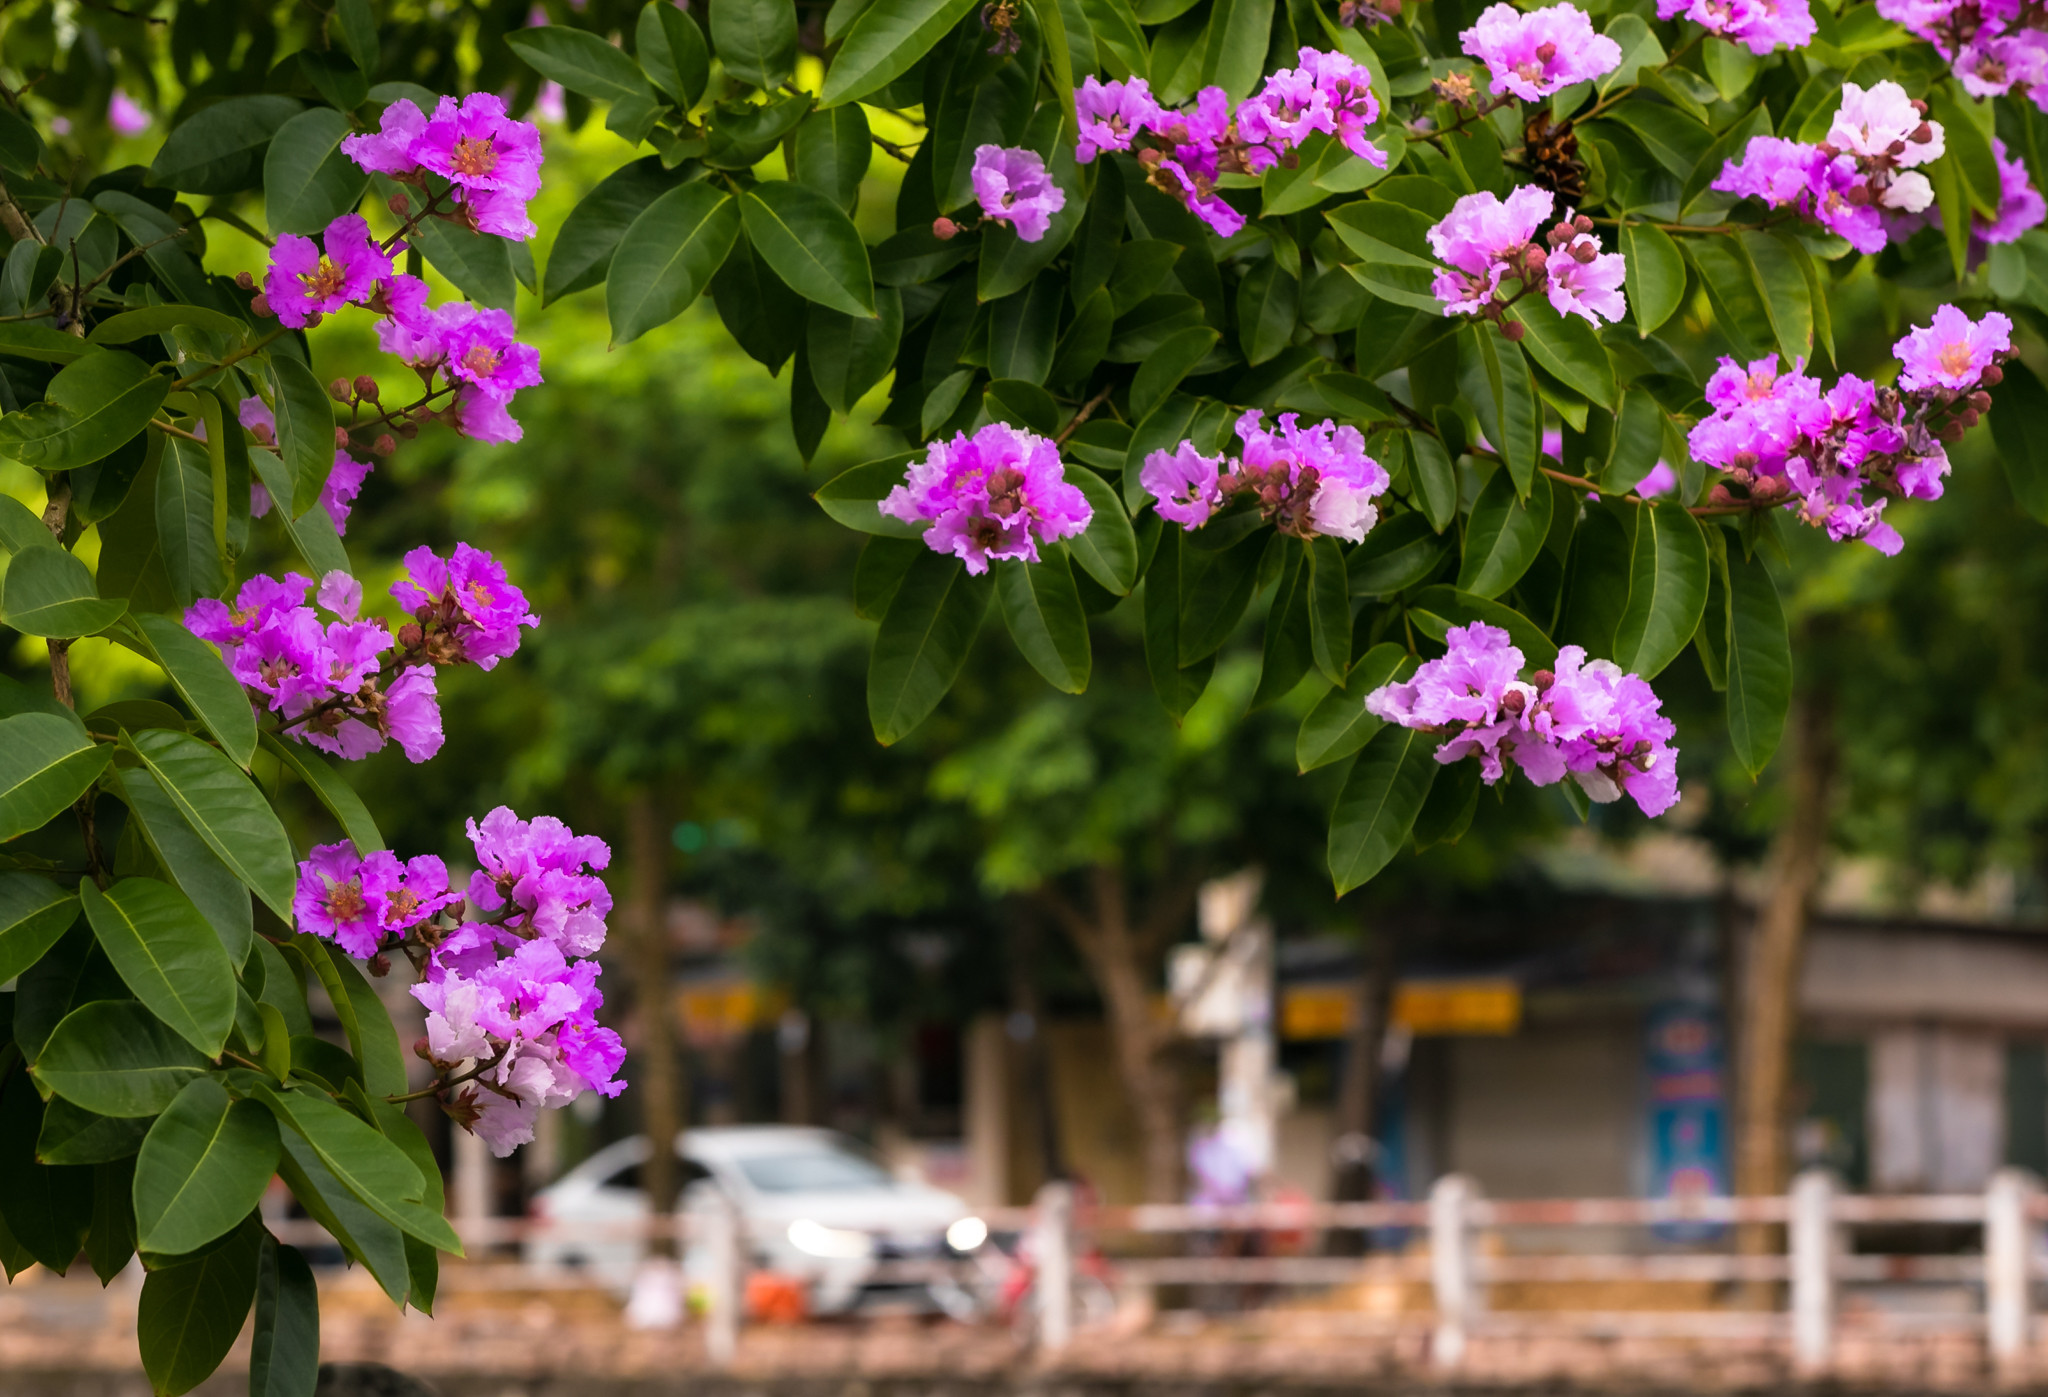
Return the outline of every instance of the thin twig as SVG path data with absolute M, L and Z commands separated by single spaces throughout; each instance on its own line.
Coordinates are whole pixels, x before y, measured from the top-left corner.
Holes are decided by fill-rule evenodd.
M 169 390 L 175 392 L 183 390 L 218 371 L 259 352 L 288 331 L 281 325 L 262 338 L 231 353 L 203 369 L 175 380 Z
M 1114 384 L 1105 387 L 1078 410 L 1074 416 L 1058 434 L 1055 439 L 1055 446 L 1063 446 L 1079 427 L 1088 421 L 1098 407 L 1108 400 L 1113 390 Z
M 220 207 L 220 200 L 199 215 L 203 219 L 212 219 L 221 222 L 268 247 L 274 248 L 275 240 L 231 210 Z
M 890 156 L 907 165 L 914 159 L 916 152 L 880 136 L 871 134 L 872 142 Z

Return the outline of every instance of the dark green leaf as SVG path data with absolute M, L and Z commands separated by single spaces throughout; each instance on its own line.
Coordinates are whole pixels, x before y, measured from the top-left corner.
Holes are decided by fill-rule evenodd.
M 1629 596 L 1617 624 L 1613 660 L 1623 668 L 1651 680 L 1689 644 L 1700 620 L 1706 600 L 1708 564 L 1706 543 L 1698 524 L 1683 507 L 1671 502 L 1639 508 L 1631 554 Z
M 1339 897 L 1373 879 L 1405 844 L 1437 773 L 1434 752 L 1441 740 L 1439 735 L 1401 727 L 1382 727 L 1364 746 L 1347 777 L 1332 814 L 1327 857 Z
M 319 1364 L 319 1328 L 318 1295 L 313 1274 L 303 1255 L 295 1247 L 285 1246 L 266 1235 L 260 1256 L 251 1347 L 249 1387 L 250 1397 L 306 1397 L 315 1391 Z M 650 0 L 669 9 L 666 0 Z
M 1213 656 L 1234 634 L 1256 589 L 1259 578 L 1259 566 L 1268 538 L 1246 535 L 1227 548 L 1202 548 L 1193 546 L 1200 535 L 1184 536 L 1180 556 L 1180 586 L 1178 654 L 1182 670 Z
M 804 298 L 850 315 L 872 316 L 876 313 L 872 280 L 866 250 L 854 225 L 837 206 L 814 190 L 784 181 L 771 181 L 751 187 L 738 200 L 747 235 L 753 248 L 784 282 Z
M 104 1287 L 134 1258 L 136 1233 L 131 1198 L 134 1159 L 131 1153 L 118 1158 L 97 1163 L 92 1171 L 94 1196 L 93 1220 L 85 1240 L 84 1249 L 94 1271 Z
M 1451 541 L 1435 533 L 1421 513 L 1409 511 L 1379 523 L 1347 558 L 1351 591 L 1354 595 L 1385 596 L 1418 584 L 1434 573 L 1446 555 Z
M 812 113 L 797 127 L 792 146 L 791 177 L 819 192 L 852 213 L 861 183 L 870 165 L 874 148 L 867 119 L 859 105 L 844 105 Z
M 731 195 L 707 183 L 689 183 L 666 192 L 650 203 L 621 238 L 610 261 L 606 297 L 614 345 L 627 343 L 680 314 L 707 286 L 732 249 L 740 228 L 739 208 Z
M 246 336 L 248 329 L 246 323 L 232 316 L 201 306 L 165 304 L 121 312 L 99 322 L 87 337 L 88 343 L 96 345 L 126 344 L 150 336 L 164 334 L 179 326 L 188 326 L 210 333 L 239 338 Z
M 131 734 L 128 740 L 174 802 L 179 812 L 215 852 L 272 910 L 289 923 L 297 872 L 289 841 L 273 810 L 246 775 L 217 750 L 186 734 L 161 730 L 149 730 Z
M 1629 595 L 1631 546 L 1627 531 L 1611 505 L 1591 506 L 1572 539 L 1559 630 L 1560 641 L 1582 646 L 1591 657 L 1611 657 L 1615 650 L 1615 635 Z
M 188 1084 L 152 1126 L 139 1151 L 132 1191 L 139 1245 L 146 1252 L 173 1256 L 195 1251 L 231 1231 L 255 1208 L 276 1169 L 280 1146 L 276 1122 L 264 1106 L 253 1100 L 232 1101 L 220 1083 L 204 1076 Z
M 1147 669 L 1155 691 L 1169 715 L 1177 724 L 1203 692 L 1214 670 L 1213 656 L 1188 667 L 1181 666 L 1181 609 L 1187 589 L 1183 580 L 1183 562 L 1189 557 L 1183 534 L 1177 527 L 1164 526 L 1155 514 L 1145 521 L 1145 528 L 1154 531 L 1158 540 L 1152 551 L 1143 589 L 1144 646 Z
M 1308 600 L 1313 655 L 1317 666 L 1333 684 L 1342 685 L 1350 668 L 1352 620 L 1348 571 L 1341 547 L 1334 538 L 1319 536 L 1308 543 Z
M 294 490 L 290 499 L 276 502 L 295 516 L 314 506 L 331 470 L 335 454 L 333 400 L 303 361 L 286 355 L 273 355 L 270 359 L 278 456 L 291 472 Z
M 1094 471 L 1084 467 L 1067 470 L 1067 479 L 1086 494 L 1092 514 L 1085 532 L 1066 542 L 1074 558 L 1096 582 L 1117 595 L 1128 595 L 1136 583 L 1138 552 L 1136 538 L 1122 501 L 1113 485 Z
M 31 547 L 18 553 L 0 580 L 0 620 L 24 634 L 65 638 L 97 633 L 114 624 L 126 609 L 123 599 L 98 597 L 91 573 L 76 556 L 59 548 Z
M 1626 263 L 1626 297 L 1640 335 L 1647 336 L 1669 319 L 1683 299 L 1686 281 L 1683 259 L 1670 235 L 1651 224 L 1625 224 L 1620 230 L 1620 248 Z
M 1777 348 L 1787 362 L 1812 358 L 1814 314 L 1805 276 L 1791 246 L 1766 232 L 1748 231 L 1730 241 L 1739 258 L 1746 263 L 1773 332 Z
M 247 697 L 214 650 L 171 617 L 143 614 L 134 618 L 143 641 L 179 693 L 236 762 L 246 768 L 256 747 L 255 723 Z
M 0 1211 L 13 1238 L 47 1268 L 63 1275 L 79 1251 L 91 1222 L 93 1198 L 91 1169 L 85 1167 L 44 1165 L 36 1162 L 33 1152 L 46 1108 L 26 1075 L 11 1071 L 0 1094 Z
M 340 142 L 353 130 L 346 116 L 330 107 L 316 107 L 297 114 L 278 129 L 264 157 L 264 210 L 271 234 L 320 235 L 336 218 L 355 211 L 369 183 L 369 173 L 340 151 Z
M 1255 366 L 1271 359 L 1291 343 L 1297 320 L 1300 283 L 1280 265 L 1277 256 L 1257 264 L 1240 285 L 1237 304 L 1239 341 L 1247 363 Z
M 303 934 L 288 943 L 320 981 L 343 1028 L 356 1061 L 361 1065 L 365 1085 L 379 1096 L 398 1094 L 406 1089 L 405 1063 L 389 1014 L 357 964 L 330 944 Z
M 1546 481 L 1525 502 L 1516 498 L 1514 482 L 1505 469 L 1494 472 L 1475 503 L 1465 536 L 1464 552 L 1456 586 L 1459 590 L 1484 598 L 1497 598 L 1519 581 L 1541 550 L 1551 524 L 1553 497 Z
M 863 619 L 879 621 L 885 613 L 904 575 L 923 547 L 922 543 L 912 540 L 870 537 L 864 545 L 857 561 L 854 580 L 854 610 Z
M 195 194 L 228 195 L 258 186 L 264 153 L 274 133 L 303 109 L 300 101 L 283 95 L 260 94 L 232 97 L 202 108 L 175 128 L 157 154 L 148 174 L 150 183 Z
M 1424 588 L 1412 601 L 1409 617 L 1418 630 L 1441 643 L 1450 627 L 1482 621 L 1508 631 L 1513 644 L 1522 651 L 1527 665 L 1538 668 L 1548 667 L 1556 661 L 1557 648 L 1541 628 L 1521 613 L 1498 602 L 1477 597 L 1443 584 Z
M 235 1014 L 235 972 L 219 937 L 187 896 L 166 882 L 138 877 L 122 879 L 103 894 L 88 878 L 80 883 L 80 896 L 98 941 L 119 975 L 142 1004 L 207 1057 L 218 1057 Z
M 340 824 L 344 833 L 364 856 L 386 847 L 373 818 L 356 792 L 320 755 L 298 744 L 285 742 L 267 734 L 262 738 L 263 748 L 301 778 Z
M 77 895 L 38 875 L 24 872 L 0 872 L 0 982 L 10 981 L 41 959 L 77 918 L 79 910 Z
M 2002 365 L 2004 377 L 1996 392 L 1995 409 L 1988 418 L 2004 471 L 2015 500 L 2035 519 L 2048 524 L 2048 389 L 2024 362 L 2013 358 Z
M 264 1227 L 251 1215 L 227 1243 L 186 1262 L 149 1273 L 144 1280 L 136 1321 L 142 1362 L 156 1397 L 174 1397 L 190 1390 L 213 1374 L 242 1330 L 254 1298 Z
M 0 720 L 0 841 L 9 840 L 39 827 L 63 811 L 84 793 L 107 765 L 112 749 L 90 743 L 77 723 L 49 714 L 29 711 Z M 14 568 L 37 553 L 32 552 L 17 557 Z
M 843 524 L 862 532 L 900 538 L 921 538 L 928 525 L 909 523 L 881 513 L 875 506 L 905 480 L 907 466 L 915 453 L 906 453 L 853 467 L 835 477 L 815 492 L 814 497 L 826 513 Z
M 1091 663 L 1088 625 L 1065 549 L 1056 544 L 1043 548 L 1039 563 L 1009 560 L 994 563 L 997 598 L 1010 634 L 1027 660 L 1054 687 L 1068 693 L 1082 693 L 1088 685 Z
M 1517 302 L 1514 313 L 1526 331 L 1521 343 L 1528 355 L 1567 386 L 1600 406 L 1613 407 L 1617 388 L 1611 361 L 1593 326 L 1580 315 L 1559 316 L 1544 297 L 1526 297 Z
M 1434 530 L 1441 534 L 1455 516 L 1458 502 L 1456 478 L 1450 458 L 1440 438 L 1418 431 L 1409 438 L 1414 478 L 1413 485 L 1415 502 Z
M 636 28 L 636 49 L 640 66 L 647 78 L 686 111 L 694 107 L 703 95 L 709 81 L 709 52 L 703 33 L 693 18 L 677 7 L 662 0 L 650 0 L 642 9 Z
M 1344 685 L 1330 689 L 1305 717 L 1297 734 L 1296 755 L 1299 770 L 1304 773 L 1343 759 L 1360 750 L 1382 726 L 1382 720 L 1365 711 L 1364 698 L 1380 686 L 1413 673 L 1414 661 L 1400 645 L 1388 643 L 1374 647 L 1353 669 Z
M 792 73 L 797 50 L 797 21 L 794 0 L 715 0 L 710 12 L 710 35 L 713 48 L 730 76 L 749 85 L 773 91 Z
M 364 1264 L 394 1303 L 403 1303 L 410 1287 L 403 1233 L 362 1204 L 326 1167 L 311 1146 L 293 1130 L 283 1130 L 281 1134 L 282 1151 L 278 1171 L 307 1215 L 333 1235 L 351 1257 Z
M 870 661 L 867 687 L 869 715 L 878 739 L 887 746 L 908 735 L 933 711 L 957 678 L 988 608 L 991 591 L 986 579 L 971 577 L 957 558 L 928 552 L 907 569 L 879 629 Z
M 807 361 L 813 382 L 826 403 L 837 413 L 850 413 L 866 393 L 882 380 L 894 363 L 902 331 L 903 311 L 901 295 L 895 288 L 881 287 L 875 294 L 877 316 L 849 316 L 823 306 L 813 306 L 808 310 Z
M 418 224 L 408 236 L 430 265 L 449 279 L 468 299 L 486 307 L 511 310 L 516 302 L 517 282 L 511 256 L 512 244 L 500 236 L 475 232 L 446 221 L 429 218 Z
M 188 605 L 196 598 L 215 594 L 221 589 L 221 560 L 213 534 L 213 501 L 210 463 L 205 446 L 172 438 L 160 460 L 155 483 L 155 510 L 158 541 L 171 591 L 180 605 Z
M 280 1091 L 258 1086 L 252 1092 L 275 1112 L 280 1126 L 288 1127 L 310 1144 L 324 1166 L 370 1210 L 405 1232 L 442 1249 L 461 1254 L 461 1243 L 443 1216 L 420 1205 L 426 1186 L 421 1172 L 395 1143 L 326 1096 L 290 1088 Z
M 84 1109 L 57 1095 L 47 1103 L 36 1143 L 36 1158 L 45 1164 L 90 1165 L 134 1156 L 152 1123 L 146 1118 L 102 1116 Z
M 44 1087 L 96 1114 L 119 1117 L 143 1117 L 158 1115 L 187 1083 L 209 1067 L 205 1057 L 135 1000 L 96 1000 L 76 1008 L 58 1024 L 36 1058 L 33 1073 Z
M 638 63 L 591 31 L 556 25 L 543 25 L 509 31 L 503 40 L 539 73 L 570 91 L 597 101 L 615 103 L 630 99 L 653 100 L 654 95 Z M 772 88 L 773 82 L 758 84 Z
M 684 182 L 688 168 L 666 169 L 659 158 L 650 156 L 630 163 L 612 172 L 578 202 L 563 222 L 549 250 L 542 300 L 543 306 L 569 294 L 605 280 L 617 247 L 629 228 L 655 200 Z M 649 9 L 661 8 L 680 14 L 662 0 L 650 0 Z
M 167 395 L 170 382 L 142 360 L 123 351 L 95 348 L 58 371 L 45 388 L 44 400 L 0 417 L 0 453 L 44 471 L 82 466 L 104 458 L 141 431 Z
M 1727 562 L 1729 597 L 1727 652 L 1727 708 L 1730 742 L 1738 761 L 1754 776 L 1767 765 L 1781 738 L 1792 689 L 1792 661 L 1785 619 L 1776 588 L 1760 557 L 1743 558 L 1738 548 L 1729 548 Z

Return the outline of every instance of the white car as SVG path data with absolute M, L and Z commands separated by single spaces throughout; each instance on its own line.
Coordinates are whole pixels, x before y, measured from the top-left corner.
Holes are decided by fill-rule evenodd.
M 765 1126 L 694 1129 L 677 1135 L 679 1212 L 700 1217 L 724 1198 L 736 1208 L 748 1265 L 805 1282 L 812 1314 L 843 1313 L 877 1301 L 907 1302 L 965 1316 L 974 1304 L 960 1283 L 877 1274 L 882 1263 L 894 1261 L 964 1261 L 987 1241 L 988 1229 L 957 1195 L 893 1175 L 853 1140 L 830 1131 L 805 1127 Z M 648 1156 L 647 1137 L 635 1136 L 602 1149 L 536 1194 L 529 1209 L 536 1225 L 524 1248 L 529 1265 L 580 1267 L 621 1292 L 629 1286 L 643 1247 L 620 1228 L 648 1214 L 640 1172 Z M 708 1278 L 704 1248 L 686 1247 L 685 1270 L 694 1287 Z

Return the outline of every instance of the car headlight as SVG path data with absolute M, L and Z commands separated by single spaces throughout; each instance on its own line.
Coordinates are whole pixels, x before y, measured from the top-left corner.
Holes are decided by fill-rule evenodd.
M 961 1253 L 969 1253 L 979 1248 L 988 1239 L 989 1231 L 986 1221 L 971 1215 L 957 1220 L 950 1225 L 945 1234 L 946 1243 L 954 1250 Z
M 825 1259 L 864 1259 L 873 1255 L 875 1248 L 874 1238 L 865 1232 L 829 1227 L 809 1219 L 800 1219 L 788 1225 L 787 1234 L 789 1242 L 799 1251 L 807 1255 Z

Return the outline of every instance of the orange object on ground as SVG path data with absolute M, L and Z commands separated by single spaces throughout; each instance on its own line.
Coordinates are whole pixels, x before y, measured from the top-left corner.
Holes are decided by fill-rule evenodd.
M 771 1272 L 755 1272 L 746 1279 L 745 1302 L 747 1313 L 756 1321 L 779 1324 L 796 1324 L 806 1319 L 808 1312 L 808 1289 L 800 1278 Z

